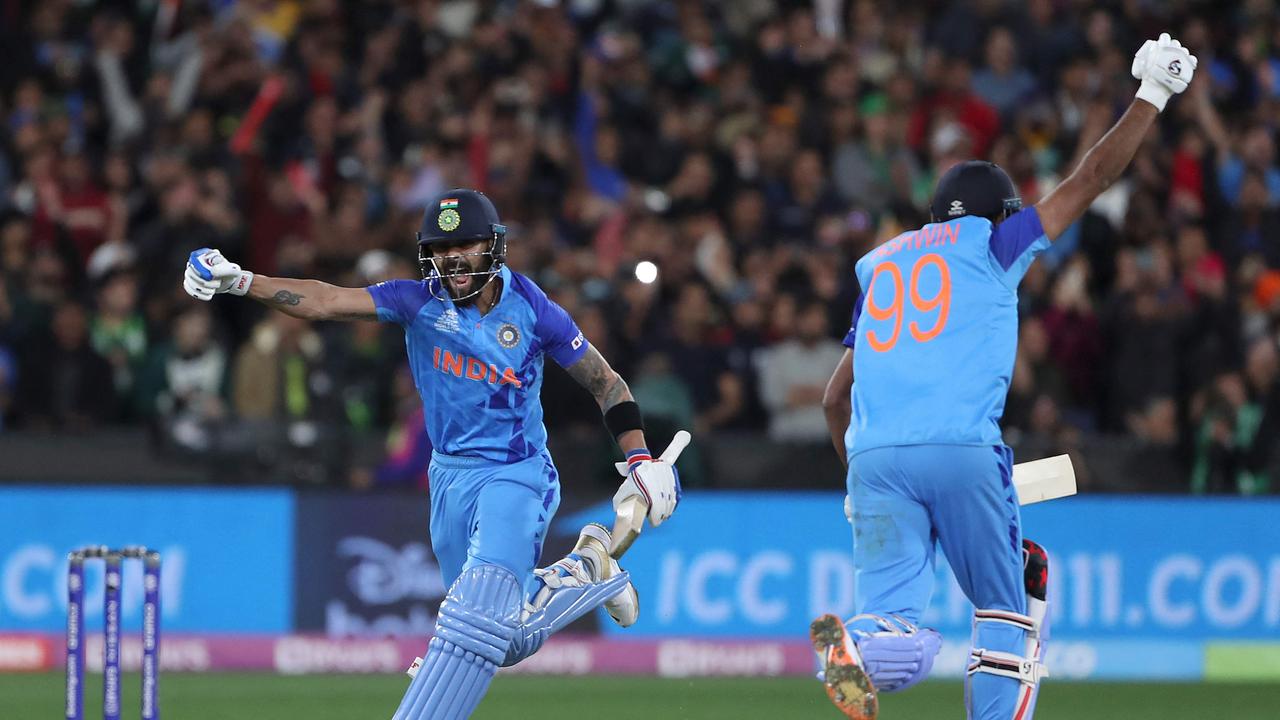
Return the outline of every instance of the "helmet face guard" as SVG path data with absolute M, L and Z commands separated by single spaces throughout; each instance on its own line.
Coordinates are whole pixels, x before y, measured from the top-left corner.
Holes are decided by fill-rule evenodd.
M 494 222 L 490 227 L 491 235 L 471 238 L 424 238 L 421 232 L 417 233 L 418 245 L 418 260 L 421 273 L 433 295 L 438 299 L 456 302 L 465 302 L 478 296 L 500 272 L 506 261 L 506 226 Z M 447 272 L 438 261 L 444 258 L 468 258 L 477 256 L 489 258 L 489 266 L 481 271 Z M 481 241 L 489 240 L 489 249 L 480 252 L 460 253 L 438 257 L 434 256 L 431 249 L 433 245 L 455 245 L 461 243 Z M 467 277 L 484 276 L 485 280 L 465 296 L 453 297 L 446 286 L 446 282 L 455 277 Z

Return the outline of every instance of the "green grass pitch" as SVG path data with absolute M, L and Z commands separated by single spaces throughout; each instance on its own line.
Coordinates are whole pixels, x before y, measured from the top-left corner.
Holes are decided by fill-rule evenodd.
M 572 720 L 576 718 L 607 718 L 611 720 L 839 720 L 816 681 L 797 679 L 726 679 L 580 678 L 520 676 L 500 678 L 474 717 L 478 720 Z M 214 673 L 210 674 L 168 674 L 161 677 L 161 715 L 166 720 L 348 720 L 390 718 L 409 679 L 402 676 L 281 676 L 265 674 Z M 1203 720 L 1207 719 L 1256 720 L 1280 717 L 1280 684 L 1161 684 L 1053 683 L 1051 679 L 1044 684 L 1036 720 Z M 62 716 L 62 676 L 57 674 L 0 675 L 0 718 L 19 720 L 51 720 Z M 902 694 L 882 699 L 882 720 L 963 719 L 961 683 L 927 682 Z M 138 676 L 125 676 L 122 719 L 138 719 Z M 86 720 L 100 718 L 101 686 L 98 674 L 86 677 Z

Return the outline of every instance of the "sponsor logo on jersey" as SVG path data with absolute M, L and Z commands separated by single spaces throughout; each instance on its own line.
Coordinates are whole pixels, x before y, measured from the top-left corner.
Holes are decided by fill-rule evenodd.
M 500 345 L 504 348 L 510 349 L 519 344 L 521 336 L 518 328 L 514 325 L 508 322 L 501 325 L 497 332 L 497 339 Z
M 584 345 L 586 341 L 583 333 L 579 332 L 573 339 L 571 342 L 571 348 L 575 351 L 579 349 Z
M 478 382 L 502 385 L 510 384 L 522 389 L 523 384 L 510 366 L 500 370 L 496 365 L 459 353 L 454 353 L 436 346 L 433 351 L 433 367 L 443 373 Z
M 458 314 L 454 308 L 446 308 L 437 319 L 434 324 L 435 329 L 442 332 L 454 334 L 461 332 L 461 326 Z

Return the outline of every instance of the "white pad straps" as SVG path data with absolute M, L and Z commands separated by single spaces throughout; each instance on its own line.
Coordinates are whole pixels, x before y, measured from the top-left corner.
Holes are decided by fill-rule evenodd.
M 975 610 L 974 623 L 989 622 L 1003 623 L 1014 626 L 1034 635 L 1038 635 L 1040 623 L 1035 618 L 1010 611 L 998 610 L 981 610 Z
M 983 672 L 1016 679 L 1032 687 L 1039 683 L 1040 679 L 1049 675 L 1048 669 L 1039 661 L 1039 636 L 1043 616 L 1039 618 L 1010 611 L 1002 610 L 977 609 L 974 615 L 974 624 L 987 622 L 1011 625 L 1027 632 L 1027 646 L 1029 658 L 1011 653 L 976 648 L 971 651 L 967 674 Z M 1043 602 L 1039 609 L 1043 614 Z
M 1042 678 L 1049 675 L 1048 669 L 1041 662 L 1010 653 L 992 651 L 979 648 L 971 651 L 967 674 L 971 675 L 979 672 L 983 672 L 1016 679 L 1030 686 L 1036 686 Z

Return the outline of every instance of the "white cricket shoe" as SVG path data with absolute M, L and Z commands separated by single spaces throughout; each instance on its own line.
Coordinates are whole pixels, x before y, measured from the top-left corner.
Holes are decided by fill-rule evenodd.
M 622 572 L 618 562 L 608 553 L 612 547 L 612 539 L 610 533 L 604 526 L 594 523 L 589 523 L 582 530 L 572 552 L 583 558 L 594 582 L 601 582 L 609 579 Z M 639 619 L 639 604 L 638 593 L 633 584 L 628 582 L 623 591 L 604 603 L 604 607 L 613 620 L 621 627 L 629 627 Z

